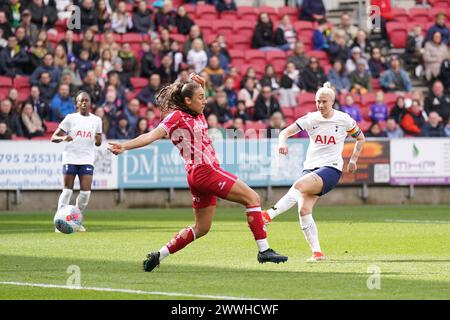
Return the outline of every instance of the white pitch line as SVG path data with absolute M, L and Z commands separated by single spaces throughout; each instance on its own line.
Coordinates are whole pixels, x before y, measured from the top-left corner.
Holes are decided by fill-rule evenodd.
M 442 220 L 412 220 L 390 219 L 385 219 L 384 222 L 389 222 L 408 223 L 416 223 L 433 224 L 450 224 L 450 221 Z
M 169 292 L 149 291 L 126 289 L 107 288 L 91 287 L 80 287 L 63 285 L 43 284 L 32 283 L 14 282 L 0 282 L 0 285 L 5 285 L 22 286 L 29 287 L 52 288 L 60 289 L 79 290 L 105 292 L 124 293 L 146 295 L 154 295 L 174 297 L 182 297 L 199 298 L 208 299 L 231 300 L 265 300 L 258 298 L 240 297 L 216 295 L 196 294 Z

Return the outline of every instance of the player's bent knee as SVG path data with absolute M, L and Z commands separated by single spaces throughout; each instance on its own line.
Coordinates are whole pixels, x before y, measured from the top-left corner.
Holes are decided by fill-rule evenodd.
M 202 226 L 196 225 L 194 228 L 195 238 L 197 239 L 204 236 L 209 232 L 210 228 L 210 226 Z
M 311 214 L 312 214 L 312 208 L 308 206 L 302 206 L 300 210 L 300 214 L 301 216 L 305 216 Z
M 259 205 L 260 203 L 260 197 L 258 193 L 256 191 L 252 190 L 252 191 L 248 196 L 248 200 L 246 204 L 247 205 Z

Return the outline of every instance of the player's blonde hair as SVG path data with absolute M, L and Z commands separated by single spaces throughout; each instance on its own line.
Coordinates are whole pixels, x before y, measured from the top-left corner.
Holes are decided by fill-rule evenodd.
M 316 99 L 321 95 L 326 95 L 330 97 L 333 103 L 334 103 L 336 95 L 334 90 L 332 87 L 330 82 L 325 82 L 321 88 L 317 91 L 316 95 Z

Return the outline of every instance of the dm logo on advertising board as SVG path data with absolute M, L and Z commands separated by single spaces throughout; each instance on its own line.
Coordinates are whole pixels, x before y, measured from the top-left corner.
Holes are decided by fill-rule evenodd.
M 144 187 L 148 184 L 154 184 L 158 182 L 158 148 L 155 146 L 151 146 L 146 148 L 129 151 L 119 157 L 119 188 L 130 188 L 135 187 L 139 188 Z

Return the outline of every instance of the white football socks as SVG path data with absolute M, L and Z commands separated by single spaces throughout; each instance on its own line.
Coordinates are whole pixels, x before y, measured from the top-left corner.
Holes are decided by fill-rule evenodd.
M 88 204 L 91 193 L 91 191 L 80 191 L 79 194 L 76 199 L 76 207 L 78 207 L 82 213 L 84 211 Z
M 303 216 L 300 217 L 300 222 L 301 228 L 305 236 L 305 238 L 313 252 L 321 252 L 320 243 L 319 244 L 318 234 L 318 230 L 315 222 L 311 213 L 307 215 Z
M 267 212 L 269 215 L 271 219 L 272 219 L 290 209 L 291 208 L 301 200 L 302 200 L 302 196 L 300 191 L 294 187 L 291 187 L 287 193 L 287 194 L 282 197 L 273 207 L 267 210 Z
M 70 204 L 71 197 L 73 193 L 73 190 L 69 189 L 63 189 L 59 197 L 58 202 L 58 210 L 62 208 L 62 207 Z
M 163 246 L 159 251 L 160 254 L 159 259 L 160 262 L 165 258 L 170 255 L 169 248 L 168 250 L 167 246 Z

